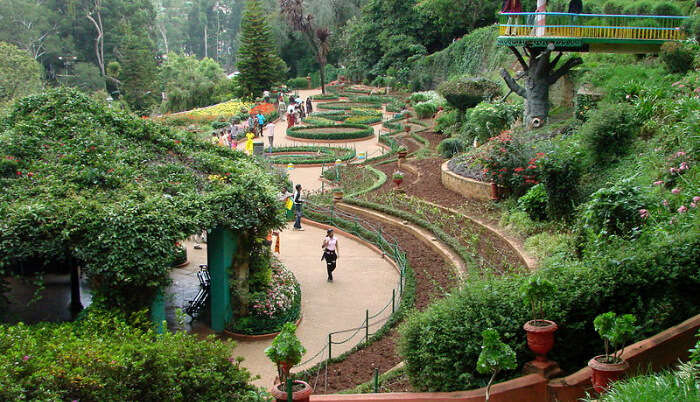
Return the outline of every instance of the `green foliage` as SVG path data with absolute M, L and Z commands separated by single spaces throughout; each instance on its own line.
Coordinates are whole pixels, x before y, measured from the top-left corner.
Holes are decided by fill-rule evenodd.
M 475 138 L 481 143 L 486 142 L 489 138 L 494 137 L 504 130 L 508 129 L 523 113 L 523 103 L 518 103 L 514 104 L 503 102 L 481 102 L 473 108 L 467 111 L 465 115 L 465 120 L 460 135 L 464 140 L 470 142 Z
M 60 80 L 60 82 L 64 85 L 75 87 L 87 93 L 91 93 L 97 91 L 105 91 L 105 78 L 101 76 L 99 68 L 91 63 L 79 62 L 72 68 L 73 74 Z
M 522 284 L 519 289 L 520 296 L 527 307 L 532 307 L 532 320 L 541 320 L 545 319 L 544 309 L 545 301 L 555 293 L 555 288 L 552 282 L 537 275 L 532 275 L 529 279 Z
M 75 90 L 59 89 L 18 101 L 0 126 L 0 160 L 10 157 L 17 161 L 17 174 L 0 178 L 0 214 L 3 224 L 0 230 L 0 269 L 4 275 L 16 272 L 22 263 L 40 261 L 77 261 L 90 281 L 95 300 L 118 309 L 139 309 L 150 303 L 156 289 L 167 285 L 176 242 L 207 228 L 222 226 L 239 233 L 265 231 L 282 223 L 281 211 L 268 206 L 279 204 L 274 179 L 263 166 L 239 153 L 201 142 L 194 134 L 172 130 L 127 114 L 116 112 L 91 100 Z
M 637 376 L 613 382 L 603 395 L 590 399 L 586 399 L 587 402 L 657 402 L 661 401 L 668 402 L 694 402 L 700 400 L 700 390 L 695 372 L 691 369 L 686 370 L 682 368 L 675 371 L 663 371 L 659 373 Z
M 455 155 L 464 152 L 468 146 L 462 139 L 458 138 L 447 138 L 440 142 L 437 148 L 438 153 L 444 158 L 449 159 Z
M 582 127 L 580 132 L 595 160 L 600 163 L 610 162 L 614 157 L 626 154 L 629 150 L 630 145 L 638 131 L 638 125 L 634 118 L 634 111 L 632 107 L 626 104 L 606 104 L 600 104 L 598 109 L 590 112 L 587 121 Z
M 594 237 L 606 238 L 610 236 L 631 236 L 636 235 L 642 223 L 640 212 L 647 204 L 647 197 L 638 186 L 633 185 L 630 181 L 626 180 L 613 186 L 601 188 L 592 195 L 590 201 L 583 205 L 578 226 L 582 232 Z
M 284 62 L 277 54 L 277 49 L 269 25 L 265 11 L 260 0 L 245 1 L 245 6 L 241 23 L 237 65 L 240 72 L 238 79 L 246 96 L 251 97 L 261 96 L 264 90 L 270 89 L 286 75 L 287 67 Z
M 325 102 L 318 105 L 318 110 L 340 110 L 363 109 L 381 109 L 381 103 L 377 102 L 348 102 L 341 101 L 337 102 Z
M 30 57 L 28 53 L 11 44 L 0 42 L 0 105 L 15 99 L 40 91 L 42 86 L 41 79 L 41 65 Z
M 598 342 L 592 323 L 594 317 L 609 310 L 610 306 L 635 315 L 642 327 L 634 334 L 633 341 L 645 338 L 697 314 L 700 297 L 695 290 L 700 283 L 696 268 L 700 262 L 696 249 L 700 244 L 698 236 L 683 230 L 674 231 L 672 236 L 651 230 L 636 241 L 619 240 L 610 245 L 593 246 L 590 254 L 581 260 L 550 259 L 540 268 L 538 275 L 554 284 L 555 291 L 544 304 L 549 317 L 561 326 L 557 334 L 557 346 L 549 355 L 566 370 L 576 370 L 586 363 Z M 484 327 L 499 328 L 505 342 L 516 352 L 519 366 L 532 358 L 524 343 L 521 326 L 530 314 L 518 295 L 518 290 L 527 277 L 508 277 L 503 279 L 473 280 L 446 298 L 431 305 L 425 311 L 413 314 L 400 329 L 399 351 L 406 363 L 406 370 L 415 388 L 430 391 L 450 391 L 483 386 L 487 379 L 475 373 L 474 368 L 481 346 L 475 341 Z
M 287 86 L 292 89 L 307 89 L 309 86 L 307 79 L 304 77 L 298 77 L 296 78 L 292 78 L 287 81 Z
M 328 163 L 332 163 L 337 160 L 346 161 L 352 159 L 356 156 L 355 150 L 350 148 L 327 147 L 309 146 L 300 146 L 298 147 L 278 147 L 272 149 L 272 153 L 269 158 L 274 164 L 285 164 L 292 163 L 296 165 Z M 275 155 L 275 153 L 288 153 L 291 152 L 314 152 L 318 155 L 302 155 L 298 156 L 290 155 Z
M 265 349 L 265 354 L 272 362 L 276 363 L 281 374 L 280 380 L 283 384 L 289 374 L 289 369 L 300 362 L 302 357 L 306 353 L 306 349 L 301 343 L 295 334 L 296 326 L 292 323 L 286 323 L 278 335 L 274 339 L 271 346 Z M 288 365 L 287 370 L 280 370 L 280 363 Z
M 434 130 L 437 132 L 445 134 L 451 134 L 456 128 L 459 111 L 454 109 L 438 114 L 436 120 L 436 124 Z
M 573 255 L 574 248 L 573 236 L 567 234 L 543 232 L 527 238 L 524 245 L 526 250 L 535 257 L 540 260 L 551 257 L 555 258 L 564 259 Z
M 634 336 L 637 329 L 635 326 L 636 318 L 633 314 L 626 314 L 618 316 L 613 312 L 608 312 L 596 316 L 593 322 L 595 330 L 600 336 L 604 340 L 605 348 L 606 363 L 618 363 L 624 347 Z
M 529 189 L 526 194 L 518 199 L 518 208 L 527 213 L 529 217 L 535 220 L 544 220 L 547 216 L 548 195 L 544 185 L 539 183 Z
M 160 99 L 160 91 L 157 80 L 157 69 L 152 44 L 148 38 L 134 33 L 128 33 L 122 40 L 119 47 L 119 61 L 121 68 L 120 76 L 123 83 L 121 87 L 122 95 L 133 111 L 147 116 Z
M 663 61 L 668 72 L 673 73 L 679 73 L 684 74 L 693 69 L 695 56 L 698 52 L 698 45 L 691 43 L 667 42 L 661 46 L 660 58 Z
M 0 356 L 0 400 L 83 400 L 87 401 L 110 400 L 231 400 L 250 401 L 265 400 L 258 389 L 250 384 L 252 380 L 250 373 L 231 357 L 234 344 L 212 338 L 202 341 L 183 332 L 158 334 L 126 323 L 124 317 L 97 311 L 82 314 L 82 319 L 74 323 L 0 326 L 0 346 L 4 352 Z
M 560 218 L 570 216 L 574 211 L 574 203 L 578 197 L 578 193 L 577 186 L 583 172 L 583 165 L 580 154 L 575 152 L 567 152 L 559 150 L 554 152 L 550 152 L 541 162 L 540 179 L 544 185 L 547 195 L 547 212 L 550 218 Z
M 200 60 L 193 56 L 180 55 L 176 53 L 169 53 L 166 61 L 160 66 L 159 77 L 160 81 L 165 88 L 167 99 L 165 110 L 169 112 L 177 112 L 211 105 L 215 103 L 215 91 L 223 89 L 217 87 L 221 81 L 227 80 L 220 65 L 213 60 L 208 58 Z
M 471 77 L 465 75 L 446 81 L 439 85 L 437 91 L 446 99 L 449 104 L 458 109 L 463 111 L 476 105 L 483 101 L 487 101 L 503 94 L 501 88 L 498 83 L 482 77 Z
M 414 108 L 416 112 L 418 118 L 425 119 L 433 116 L 437 111 L 437 107 L 433 103 L 429 102 L 422 102 L 415 105 Z
M 428 101 L 429 99 L 425 93 L 416 92 L 418 93 L 413 93 L 408 99 L 411 103 L 415 104 Z
M 516 357 L 515 353 L 510 346 L 502 342 L 498 333 L 495 329 L 490 328 L 482 331 L 482 350 L 479 355 L 476 367 L 477 371 L 482 374 L 489 374 L 498 372 L 502 370 L 514 370 L 517 366 Z
M 300 138 L 321 140 L 324 139 L 354 139 L 368 137 L 374 133 L 373 128 L 366 125 L 358 124 L 336 124 L 334 125 L 322 125 L 305 127 L 295 126 L 287 129 L 287 136 L 294 138 Z M 327 129 L 329 130 L 325 132 L 319 129 Z M 309 130 L 314 130 L 313 132 L 309 132 Z

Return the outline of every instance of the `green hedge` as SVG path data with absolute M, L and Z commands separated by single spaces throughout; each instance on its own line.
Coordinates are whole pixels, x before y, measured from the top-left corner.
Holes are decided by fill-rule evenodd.
M 126 323 L 125 317 L 97 311 L 85 311 L 77 322 L 59 324 L 45 323 L 29 326 L 21 323 L 13 326 L 0 325 L 0 400 L 81 401 L 172 401 L 195 400 L 264 401 L 260 390 L 250 384 L 251 374 L 233 359 L 233 342 L 223 342 L 213 338 L 201 342 L 197 337 L 181 332 L 159 334 Z M 133 314 L 129 320 L 136 323 L 148 323 L 144 314 Z
M 306 89 L 309 87 L 308 80 L 304 77 L 298 77 L 296 78 L 292 78 L 287 81 L 287 86 L 292 89 Z
M 332 102 L 320 103 L 317 108 L 320 110 L 348 110 L 358 108 L 381 109 L 381 103 L 371 102 L 342 102 Z
M 356 151 L 350 148 L 330 147 L 303 146 L 297 147 L 283 147 L 273 148 L 272 155 L 269 159 L 276 164 L 287 164 L 292 163 L 296 165 L 327 163 L 332 163 L 339 159 L 342 161 L 348 161 L 356 157 Z M 323 155 L 304 157 L 286 157 L 283 155 L 275 156 L 274 154 L 283 152 L 319 152 Z M 270 155 L 269 152 L 265 154 Z
M 611 311 L 635 314 L 641 326 L 635 337 L 635 341 L 651 336 L 700 312 L 700 296 L 697 291 L 700 281 L 697 268 L 700 264 L 700 237 L 690 231 L 670 235 L 650 232 L 635 241 L 615 240 L 609 244 L 597 246 L 584 260 L 553 260 L 537 273 L 555 284 L 556 291 L 545 303 L 546 317 L 559 323 L 555 346 L 548 356 L 559 363 L 565 371 L 573 371 L 585 366 L 587 360 L 602 352 L 602 342 L 593 329 L 592 319 L 600 313 Z M 447 298 L 412 316 L 401 328 L 400 352 L 406 363 L 406 369 L 416 389 L 431 391 L 453 391 L 483 386 L 489 378 L 476 373 L 475 367 L 480 351 L 480 332 L 487 327 L 498 328 L 504 339 L 516 352 L 520 366 L 533 357 L 527 349 L 522 324 L 531 318 L 530 311 L 520 299 L 518 289 L 528 277 L 518 276 L 495 280 L 473 280 Z
M 372 116 L 354 115 L 356 116 L 351 116 L 346 119 L 345 118 L 345 122 L 349 124 L 364 124 L 369 125 L 378 123 L 382 121 L 382 116 Z
M 321 100 L 335 100 L 339 99 L 339 96 L 336 94 L 329 94 L 325 95 L 316 95 L 312 96 L 312 99 L 316 101 Z
M 287 136 L 294 138 L 299 138 L 321 140 L 328 140 L 355 139 L 373 136 L 374 131 L 372 127 L 366 125 L 356 124 L 339 124 L 335 125 L 300 127 L 298 126 L 287 128 Z M 323 133 L 304 133 L 303 130 L 308 129 L 318 129 L 320 128 L 340 128 L 359 129 L 359 131 L 345 132 L 335 133 L 331 132 Z
M 343 111 L 340 110 L 336 111 L 314 112 L 309 116 L 312 118 L 322 118 L 330 120 L 339 121 L 343 121 L 350 116 Z

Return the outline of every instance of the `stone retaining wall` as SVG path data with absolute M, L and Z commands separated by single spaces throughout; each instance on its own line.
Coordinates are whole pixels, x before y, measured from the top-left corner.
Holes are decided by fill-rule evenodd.
M 472 199 L 487 201 L 491 199 L 491 184 L 464 177 L 456 174 L 449 170 L 447 166 L 447 161 L 441 165 L 441 179 L 442 183 L 445 187 L 466 197 Z

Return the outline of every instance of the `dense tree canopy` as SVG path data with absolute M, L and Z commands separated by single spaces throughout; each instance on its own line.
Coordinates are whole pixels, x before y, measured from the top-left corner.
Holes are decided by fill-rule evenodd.
M 0 126 L 0 209 L 0 274 L 16 271 L 22 264 L 41 267 L 45 263 L 61 261 L 79 264 L 93 284 L 97 299 L 119 308 L 138 308 L 149 302 L 157 288 L 166 284 L 176 242 L 204 229 L 220 226 L 255 235 L 281 223 L 280 211 L 270 207 L 277 204 L 272 179 L 260 165 L 241 153 L 202 143 L 192 134 L 177 132 L 126 114 L 115 112 L 72 90 L 60 89 L 19 100 Z
M 14 98 L 28 95 L 41 89 L 41 67 L 27 52 L 20 49 L 13 45 L 4 42 L 0 42 L 0 104 L 8 101 Z
M 221 81 L 226 79 L 224 72 L 220 65 L 210 58 L 206 58 L 200 61 L 195 56 L 186 56 L 175 53 L 169 53 L 166 61 L 162 64 L 159 73 L 160 81 L 164 86 L 167 96 L 166 111 L 181 111 L 211 104 L 215 86 Z

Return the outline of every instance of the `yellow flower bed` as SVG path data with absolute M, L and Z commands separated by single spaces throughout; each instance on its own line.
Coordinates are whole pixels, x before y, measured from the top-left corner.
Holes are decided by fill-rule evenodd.
M 237 115 L 244 109 L 251 110 L 249 109 L 255 105 L 252 103 L 243 102 L 236 100 L 233 100 L 203 108 L 195 109 L 184 113 L 184 114 L 197 117 L 217 117 L 221 116 L 225 117 L 229 117 Z

